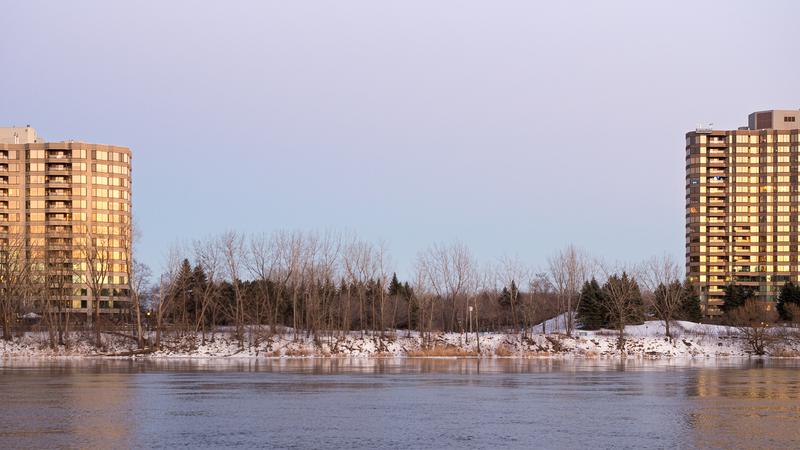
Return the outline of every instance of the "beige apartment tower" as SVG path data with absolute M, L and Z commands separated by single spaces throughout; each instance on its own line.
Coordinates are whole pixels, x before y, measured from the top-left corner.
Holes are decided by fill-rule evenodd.
M 131 153 L 128 148 L 110 145 L 92 144 L 77 141 L 43 142 L 31 126 L 0 128 L 0 246 L 15 252 L 19 249 L 30 268 L 32 291 L 26 294 L 28 308 L 40 307 L 46 303 L 57 306 L 57 310 L 79 314 L 74 317 L 89 317 L 98 298 L 101 313 L 126 313 L 129 306 L 129 265 L 131 261 Z
M 800 228 L 800 201 L 798 189 L 798 166 L 800 162 L 800 110 L 772 110 L 750 113 L 748 126 L 733 130 L 716 130 L 701 128 L 686 134 L 686 276 L 697 289 L 706 315 L 719 315 L 724 295 L 724 287 L 732 283 L 750 286 L 756 289 L 758 299 L 774 303 L 782 286 L 789 281 L 800 282 Z

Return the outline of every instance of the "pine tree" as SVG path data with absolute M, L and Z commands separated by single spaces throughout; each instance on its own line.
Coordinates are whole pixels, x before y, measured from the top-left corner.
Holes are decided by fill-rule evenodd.
M 700 305 L 700 300 L 695 289 L 688 280 L 684 282 L 682 289 L 682 305 L 677 318 L 683 320 L 694 322 L 700 322 L 702 319 L 702 311 Z
M 402 288 L 403 294 L 402 294 L 405 298 L 410 299 L 413 297 L 413 292 L 408 282 L 405 282 Z
M 506 307 L 510 307 L 511 301 L 511 294 L 507 287 L 503 287 L 503 288 L 498 298 L 498 302 L 501 306 Z
M 800 286 L 796 285 L 790 281 L 788 282 L 781 288 L 777 305 L 777 310 L 781 320 L 788 321 L 795 320 L 800 318 L 793 317 L 791 304 L 796 307 L 800 307 Z
M 644 305 L 638 283 L 624 271 L 621 276 L 615 274 L 608 277 L 602 289 L 605 298 L 603 304 L 608 315 L 609 324 L 618 331 L 618 340 L 617 347 L 622 351 L 625 347 L 625 341 L 624 330 L 627 325 L 642 323 L 644 319 Z
M 754 288 L 748 286 L 738 285 L 734 283 L 731 283 L 724 288 L 724 302 L 721 308 L 722 311 L 727 313 L 743 305 L 746 301 L 754 296 Z
M 580 293 L 580 302 L 577 312 L 577 320 L 581 325 L 582 329 L 589 330 L 596 330 L 607 326 L 607 315 L 603 303 L 604 300 L 602 291 L 596 280 L 593 277 L 592 280 L 585 282 Z
M 402 289 L 403 287 L 398 280 L 396 273 L 393 273 L 393 275 L 389 285 L 388 292 L 388 296 L 397 296 L 402 295 Z

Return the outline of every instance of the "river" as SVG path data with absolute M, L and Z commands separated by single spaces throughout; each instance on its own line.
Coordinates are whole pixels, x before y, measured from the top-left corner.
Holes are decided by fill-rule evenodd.
M 665 360 L 651 361 L 523 359 L 485 359 L 151 360 L 0 360 L 0 448 L 151 448 L 174 447 L 201 448 L 430 448 L 800 448 L 800 362 L 792 360 Z

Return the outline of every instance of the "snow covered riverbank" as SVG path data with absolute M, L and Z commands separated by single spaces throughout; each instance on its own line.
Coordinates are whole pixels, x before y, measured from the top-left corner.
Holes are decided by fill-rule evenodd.
M 498 333 L 481 333 L 478 341 L 475 334 L 437 333 L 427 345 L 418 333 L 408 333 L 402 330 L 382 336 L 356 332 L 345 335 L 322 337 L 316 340 L 303 334 L 296 336 L 290 332 L 279 334 L 251 333 L 243 346 L 226 332 L 207 336 L 204 344 L 199 335 L 166 336 L 163 340 L 162 350 L 135 357 L 158 358 L 276 358 L 299 357 L 450 357 L 607 357 L 618 356 L 647 358 L 704 357 L 745 357 L 753 355 L 748 343 L 734 328 L 677 321 L 672 327 L 674 339 L 665 338 L 663 323 L 654 321 L 626 328 L 626 343 L 624 352 L 617 349 L 617 334 L 612 330 L 589 331 L 576 331 L 572 337 L 565 337 L 555 321 L 547 325 L 549 334 L 531 334 L 523 338 L 516 334 Z M 92 344 L 92 335 L 73 336 L 69 348 L 61 347 L 54 349 L 48 348 L 46 335 L 42 333 L 29 333 L 11 342 L 0 341 L 0 358 L 19 357 L 88 357 L 119 356 L 135 350 L 135 343 L 127 338 L 110 335 L 104 337 L 105 349 L 97 349 Z M 800 346 L 783 342 L 773 345 L 767 353 L 772 356 L 800 356 Z

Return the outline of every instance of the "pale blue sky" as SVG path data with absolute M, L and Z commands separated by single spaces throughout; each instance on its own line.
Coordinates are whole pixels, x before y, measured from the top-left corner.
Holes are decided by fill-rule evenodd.
M 434 242 L 462 240 L 483 260 L 513 253 L 533 265 L 544 263 L 548 254 L 570 242 L 612 260 L 635 260 L 667 251 L 681 260 L 684 249 L 684 133 L 704 121 L 726 129 L 744 125 L 749 111 L 773 108 L 800 108 L 800 44 L 796 31 L 800 2 L 494 2 L 408 1 L 396 2 L 205 2 L 0 1 L 0 124 L 32 125 L 49 140 L 74 139 L 130 146 L 134 154 L 134 212 L 143 234 L 139 256 L 157 268 L 169 244 L 226 230 L 347 229 L 373 240 L 385 240 L 400 271 L 405 272 L 419 250 Z

